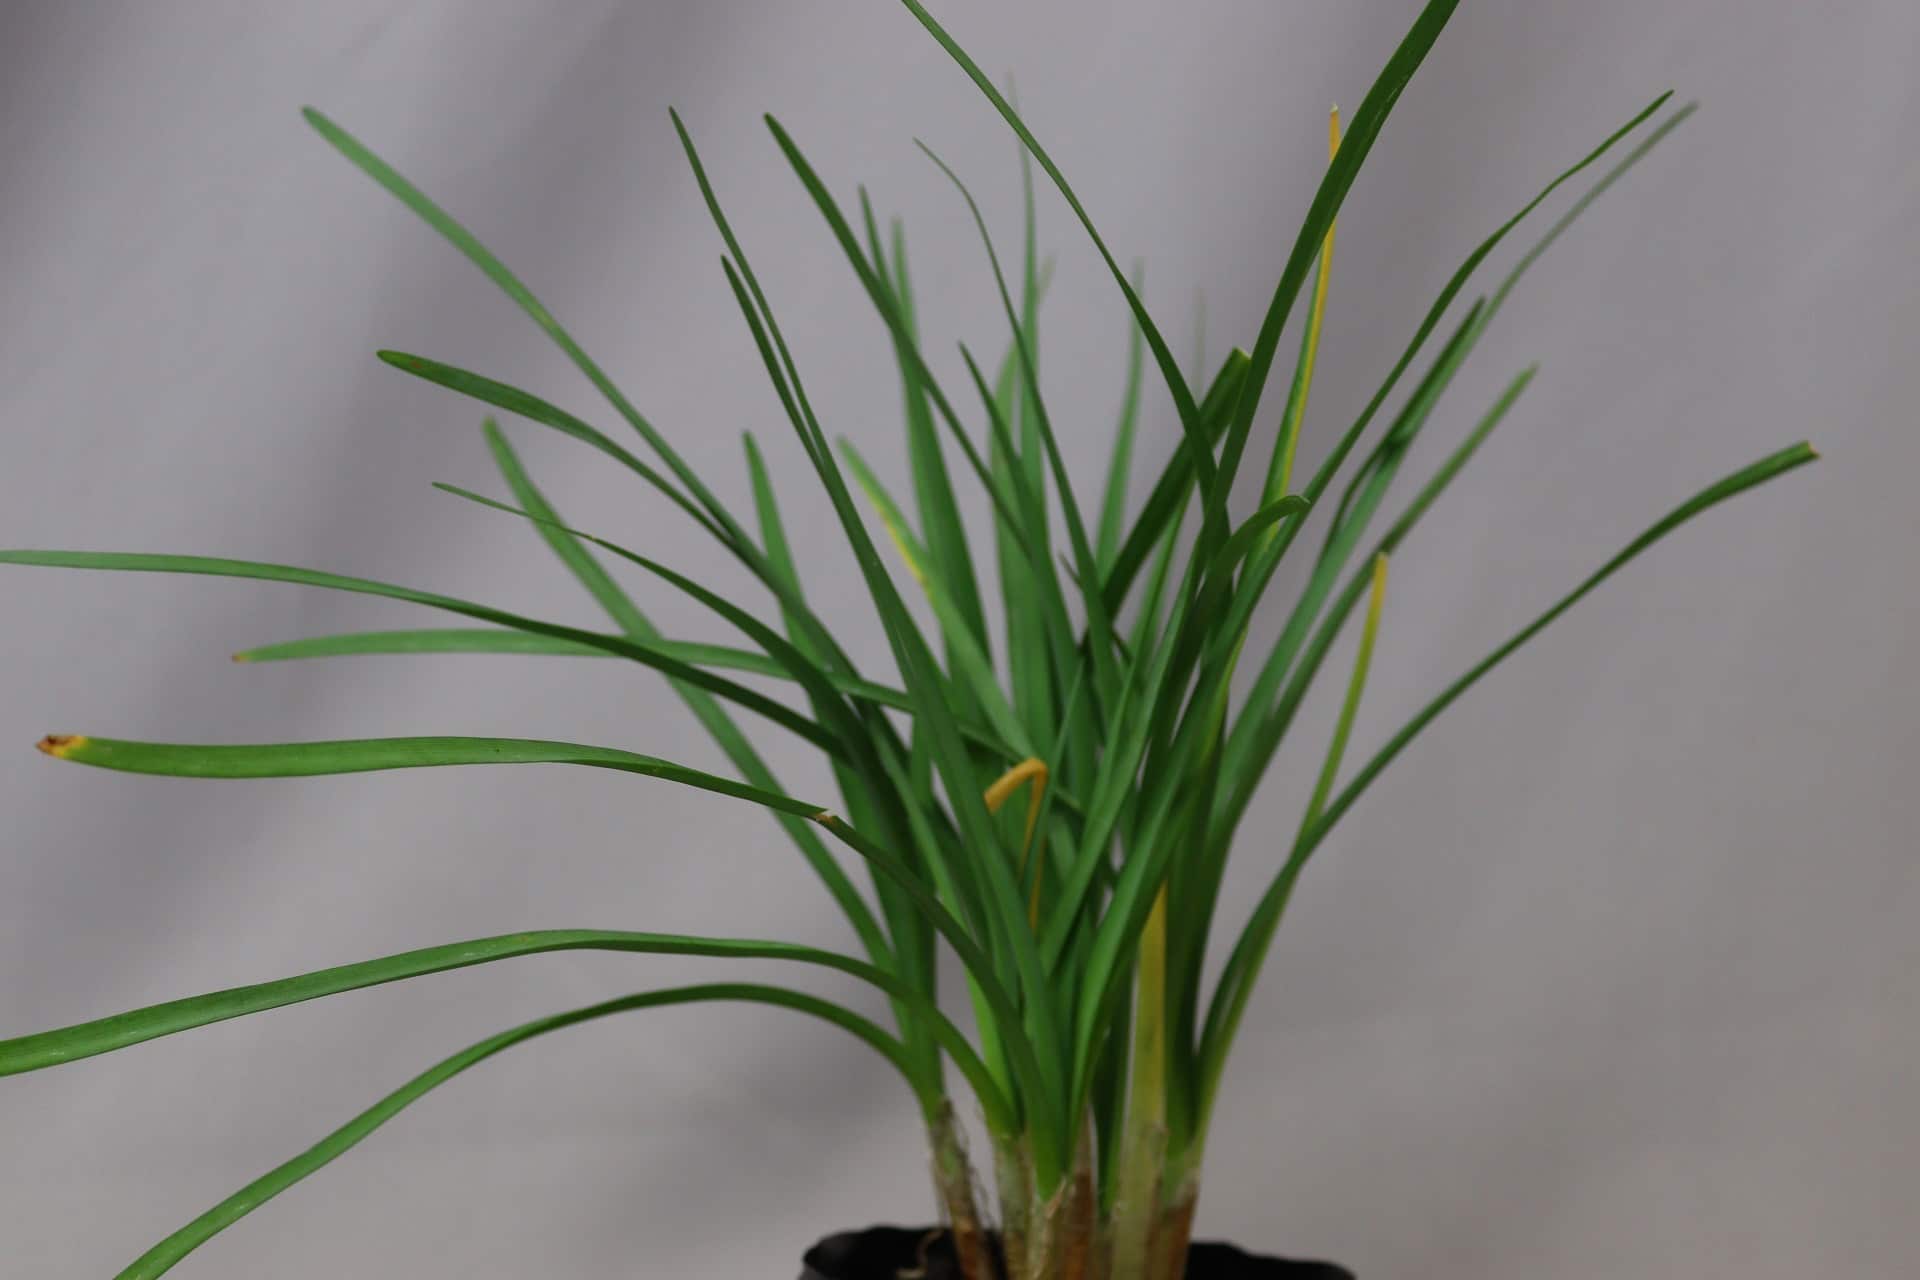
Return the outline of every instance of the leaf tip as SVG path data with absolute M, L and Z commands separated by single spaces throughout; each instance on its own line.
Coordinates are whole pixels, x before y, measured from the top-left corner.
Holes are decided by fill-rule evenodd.
M 83 735 L 50 734 L 41 739 L 37 744 L 37 748 L 43 753 L 59 759 L 67 759 L 76 751 L 83 748 L 89 740 Z
M 239 651 L 230 655 L 230 659 L 233 663 L 240 664 L 249 663 L 253 661 L 253 655 L 251 651 Z
M 831 828 L 837 820 L 834 814 L 829 810 L 822 809 L 810 815 L 808 819 L 824 827 Z

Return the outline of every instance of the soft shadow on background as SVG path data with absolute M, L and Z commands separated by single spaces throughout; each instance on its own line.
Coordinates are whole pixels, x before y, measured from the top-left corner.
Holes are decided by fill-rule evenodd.
M 1459 258 L 1546 179 L 1669 86 L 1705 109 L 1599 206 L 1523 285 L 1431 431 L 1455 440 L 1515 369 L 1542 360 L 1537 384 L 1395 566 L 1362 746 L 1681 497 L 1754 456 L 1810 436 L 1827 459 L 1686 529 L 1452 710 L 1350 817 L 1305 881 L 1230 1071 L 1201 1199 L 1200 1234 L 1342 1259 L 1366 1277 L 1906 1275 L 1920 1170 L 1920 817 L 1915 550 L 1920 311 L 1919 10 L 1905 0 L 1467 0 L 1390 123 L 1344 214 L 1307 451 L 1349 422 Z M 358 572 L 592 625 L 594 612 L 526 527 L 433 493 L 433 479 L 495 492 L 473 407 L 375 362 L 388 345 L 487 370 L 611 424 L 579 377 L 473 269 L 306 131 L 301 103 L 331 111 L 491 241 L 730 500 L 747 496 L 738 433 L 752 427 L 785 472 L 814 591 L 879 666 L 883 649 L 824 505 L 814 500 L 717 267 L 718 248 L 665 117 L 677 105 L 696 132 L 829 422 L 899 478 L 896 388 L 883 332 L 759 119 L 774 110 L 843 198 L 861 181 L 907 223 L 933 351 L 956 380 L 953 340 L 999 349 L 995 302 L 964 208 L 910 141 L 923 136 L 978 184 L 1006 252 L 1017 237 L 1017 153 L 998 121 L 904 11 L 884 0 L 259 5 L 14 2 L 0 16 L 0 544 L 196 551 Z M 30 750 L 43 731 L 231 742 L 437 732 L 573 738 L 720 764 L 659 678 L 607 663 L 477 658 L 230 667 L 234 648 L 344 629 L 432 624 L 404 607 L 275 586 L 6 569 L 0 632 L 0 1036 L 429 943 L 531 927 L 602 926 L 846 941 L 827 900 L 769 820 L 716 798 L 590 770 L 460 770 L 307 781 L 202 784 L 62 768 Z M 657 1012 L 576 1030 L 487 1063 L 201 1251 L 182 1276 L 785 1276 L 818 1233 L 932 1214 L 914 1107 L 881 1063 L 831 1029 L 746 1009 Z M 1005 74 L 1121 256 L 1147 259 L 1149 299 L 1185 350 L 1202 288 L 1214 354 L 1250 338 L 1321 167 L 1327 105 L 1355 105 L 1418 5 L 1320 0 L 976 0 L 935 5 L 986 67 Z M 562 955 L 341 996 L 0 1083 L 0 1273 L 97 1278 L 448 1051 L 538 1013 L 731 969 L 719 963 Z M 1060 201 L 1042 193 L 1042 237 L 1059 255 L 1042 360 L 1070 454 L 1093 477 L 1120 397 L 1126 319 Z M 539 479 L 576 522 L 732 587 L 736 572 L 660 503 L 569 442 L 509 422 Z M 1232 903 L 1269 875 L 1315 762 L 1285 754 L 1240 842 Z M 714 622 L 646 585 L 642 596 L 669 634 L 719 637 Z M 826 795 L 822 769 L 772 734 L 767 749 L 791 791 Z M 1155 396 L 1143 438 L 1160 453 L 1176 428 Z

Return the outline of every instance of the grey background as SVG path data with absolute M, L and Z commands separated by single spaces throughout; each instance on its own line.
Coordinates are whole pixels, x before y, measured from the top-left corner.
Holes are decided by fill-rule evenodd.
M 1229 1075 L 1200 1210 L 1200 1234 L 1341 1258 L 1369 1277 L 1909 1275 L 1920 1160 L 1914 661 L 1920 194 L 1919 10 L 1905 0 L 1468 0 L 1391 121 L 1344 215 L 1308 450 L 1348 422 L 1458 258 L 1553 173 L 1666 86 L 1706 109 L 1586 220 L 1519 292 L 1432 430 L 1455 439 L 1513 370 L 1541 358 L 1542 378 L 1397 564 L 1359 743 L 1376 742 L 1446 679 L 1700 483 L 1804 435 L 1828 457 L 1663 545 L 1444 718 L 1349 819 L 1304 885 Z M 431 493 L 434 478 L 495 492 L 471 405 L 378 365 L 371 349 L 397 345 L 493 372 L 612 425 L 588 389 L 488 283 L 306 131 L 294 107 L 326 107 L 487 237 L 732 501 L 746 502 L 737 433 L 752 426 L 790 474 L 799 463 L 717 271 L 718 249 L 665 119 L 672 103 L 692 122 L 830 423 L 901 478 L 895 388 L 879 326 L 758 119 L 776 110 L 843 197 L 859 179 L 909 222 L 934 351 L 1002 343 L 978 247 L 950 190 L 909 144 L 923 135 L 975 180 L 1009 250 L 1018 213 L 1015 155 L 996 120 L 905 13 L 886 3 L 12 3 L 0 15 L 0 543 L 227 553 L 361 573 L 590 623 L 595 614 L 525 527 Z M 233 648 L 360 626 L 438 624 L 406 607 L 268 585 L 11 569 L 4 575 L 0 1035 L 424 944 L 535 926 L 636 927 L 850 943 L 800 861 L 764 817 L 717 799 L 589 770 L 468 770 L 232 785 L 112 776 L 36 757 L 42 731 L 227 742 L 435 732 L 553 736 L 720 761 L 657 677 L 589 662 L 381 659 L 235 670 Z M 931 1214 L 914 1108 L 880 1063 L 830 1029 L 753 1010 L 659 1012 L 553 1037 L 476 1069 L 196 1255 L 183 1276 L 783 1276 L 822 1231 Z M 1149 259 L 1149 297 L 1185 350 L 1202 287 L 1215 349 L 1250 337 L 1320 167 L 1326 105 L 1356 103 L 1417 6 L 1409 0 L 978 1 L 937 7 L 988 68 L 1006 72 L 1120 254 Z M 448 1051 L 521 1019 L 626 991 L 754 967 L 576 954 L 521 961 L 335 998 L 0 1083 L 0 1275 L 96 1278 Z M 1043 236 L 1060 253 L 1044 359 L 1070 454 L 1092 476 L 1119 396 L 1124 317 L 1062 204 L 1043 193 Z M 731 587 L 738 575 L 669 512 L 585 450 L 520 425 L 513 432 L 552 496 L 578 521 Z M 814 587 L 875 665 L 881 645 L 824 508 L 796 473 L 787 491 Z M 1298 809 L 1326 705 L 1248 820 L 1231 891 L 1236 924 Z M 790 790 L 826 795 L 823 773 L 793 741 L 762 735 Z M 671 634 L 721 637 L 719 625 L 647 585 L 643 598 Z M 1157 457 L 1175 432 L 1157 396 L 1143 438 Z

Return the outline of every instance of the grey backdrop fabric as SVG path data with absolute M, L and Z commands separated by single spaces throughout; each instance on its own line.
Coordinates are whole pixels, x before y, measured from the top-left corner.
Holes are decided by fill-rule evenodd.
M 1920 1175 L 1920 817 L 1915 403 L 1920 400 L 1918 9 L 1907 0 L 1467 0 L 1390 123 L 1345 212 L 1305 449 L 1315 455 L 1352 418 L 1459 257 L 1548 178 L 1667 86 L 1705 108 L 1537 268 L 1449 397 L 1433 438 L 1457 440 L 1514 370 L 1543 360 L 1537 384 L 1396 564 L 1359 744 L 1376 743 L 1444 682 L 1695 487 L 1774 447 L 1811 436 L 1826 460 L 1696 524 L 1610 585 L 1442 719 L 1350 817 L 1305 881 L 1230 1071 L 1201 1199 L 1200 1234 L 1343 1259 L 1366 1277 L 1909 1276 Z M 996 118 L 905 12 L 882 0 L 522 3 L 9 3 L 0 19 L 1 543 L 189 551 L 291 562 L 418 585 L 592 625 L 596 613 L 526 527 L 429 491 L 439 478 L 496 493 L 474 406 L 375 362 L 391 346 L 483 369 L 614 425 L 580 377 L 482 277 L 304 128 L 300 103 L 331 111 L 489 239 L 731 501 L 747 502 L 739 432 L 754 429 L 783 473 L 812 588 L 873 668 L 886 666 L 877 626 L 753 357 L 665 111 L 683 111 L 783 316 L 828 424 L 901 479 L 897 392 L 881 328 L 759 119 L 776 111 L 838 192 L 905 214 L 938 368 L 962 386 L 955 339 L 998 352 L 997 304 L 964 208 L 910 141 L 923 136 L 978 184 L 1005 252 L 1017 246 L 1017 154 Z M 231 742 L 421 733 L 502 734 L 601 742 L 722 765 L 660 678 L 615 664 L 472 657 L 230 667 L 232 649 L 315 633 L 438 622 L 401 605 L 262 584 L 6 569 L 1 647 L 0 1035 L 422 945 L 531 927 L 629 927 L 851 943 L 799 858 L 757 811 L 629 777 L 547 767 L 236 784 L 137 778 L 57 765 L 30 750 L 42 731 Z M 834 1030 L 762 1010 L 656 1011 L 567 1033 L 489 1061 L 201 1251 L 182 1276 L 785 1276 L 820 1232 L 932 1216 L 914 1106 L 880 1061 Z M 1214 354 L 1251 336 L 1321 166 L 1327 104 L 1354 105 L 1418 7 L 1412 0 L 975 0 L 936 6 L 989 69 L 1007 74 L 1121 257 L 1148 259 L 1148 295 L 1185 351 L 1200 287 Z M 325 999 L 0 1084 L 0 1275 L 97 1278 L 449 1051 L 525 1018 L 632 990 L 765 967 L 564 954 Z M 1059 256 L 1042 357 L 1069 454 L 1094 477 L 1120 395 L 1126 319 L 1062 202 L 1042 191 L 1042 237 Z M 509 421 L 531 467 L 571 518 L 733 589 L 742 576 L 668 508 L 586 449 Z M 1228 895 L 1237 926 L 1296 817 L 1331 705 L 1323 698 L 1246 825 Z M 723 638 L 724 627 L 649 583 L 634 584 L 669 634 Z M 761 738 L 791 791 L 828 795 L 825 772 L 790 738 Z M 1152 396 L 1142 448 L 1164 457 L 1176 427 Z

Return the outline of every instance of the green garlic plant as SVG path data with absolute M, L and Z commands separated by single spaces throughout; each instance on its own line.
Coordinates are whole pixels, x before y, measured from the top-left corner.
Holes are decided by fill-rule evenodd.
M 1595 198 L 1688 116 L 1662 95 L 1555 179 L 1466 257 L 1364 407 L 1297 489 L 1294 463 L 1312 379 L 1338 209 L 1397 99 L 1458 3 L 1430 0 L 1341 134 L 1251 346 L 1192 384 L 1055 162 L 1008 101 L 917 0 L 901 0 L 1015 131 L 1028 168 L 1024 263 L 1009 283 L 971 199 L 1011 336 L 993 377 L 962 347 L 969 387 L 949 395 L 921 349 L 901 227 L 884 237 L 863 190 L 856 219 L 841 208 L 786 129 L 766 123 L 888 329 L 902 390 L 915 517 L 845 443 L 832 447 L 766 296 L 679 115 L 672 119 L 724 247 L 723 270 L 782 409 L 833 507 L 893 654 L 893 678 L 862 672 L 807 600 L 765 463 L 746 436 L 754 525 L 723 501 L 509 270 L 450 216 L 326 116 L 306 114 L 324 138 L 466 255 L 558 345 L 645 445 L 651 461 L 561 407 L 484 375 L 415 355 L 381 352 L 388 364 L 595 448 L 656 490 L 737 559 L 771 597 L 758 613 L 650 558 L 573 528 L 539 492 L 495 421 L 484 432 L 509 497 L 453 492 L 528 520 L 609 616 L 609 631 L 562 625 L 427 591 L 281 565 L 175 555 L 33 550 L 0 553 L 6 563 L 256 578 L 406 600 L 481 625 L 303 639 L 238 655 L 255 662 L 360 654 L 469 652 L 625 658 L 662 672 L 738 772 L 724 777 L 624 749 L 525 739 L 417 738 L 204 747 L 54 735 L 40 745 L 58 758 L 131 772 L 221 778 L 298 776 L 459 764 L 558 763 L 613 769 L 717 793 L 769 809 L 848 919 L 857 954 L 764 940 L 591 930 L 542 931 L 464 941 L 203 995 L 0 1042 L 0 1074 L 36 1070 L 264 1009 L 450 969 L 567 948 L 785 961 L 835 970 L 885 993 L 890 1030 L 839 1003 L 773 984 L 722 982 L 641 993 L 517 1026 L 452 1056 L 154 1246 L 120 1274 L 158 1276 L 208 1238 L 351 1147 L 429 1089 L 512 1045 L 574 1024 L 643 1008 L 712 1000 L 755 1002 L 822 1018 L 858 1036 L 897 1068 L 923 1113 L 939 1203 L 968 1280 L 1159 1280 L 1180 1275 L 1222 1072 L 1298 877 L 1331 831 L 1410 741 L 1478 680 L 1634 557 L 1699 513 L 1815 457 L 1802 442 L 1733 472 L 1687 499 L 1446 688 L 1350 773 L 1344 760 L 1373 649 L 1389 558 L 1523 393 L 1535 371 L 1522 371 L 1383 529 L 1375 518 L 1438 400 L 1528 268 Z M 1044 279 L 1034 248 L 1032 164 L 1050 178 L 1111 271 L 1132 323 L 1125 397 L 1097 510 L 1063 463 L 1036 366 L 1037 313 Z M 1257 788 L 1335 642 L 1359 609 L 1357 657 L 1305 811 L 1210 990 L 1202 973 L 1228 855 Z M 738 647 L 666 639 L 608 569 L 610 557 L 713 610 L 744 638 Z M 738 717 L 767 721 L 825 753 L 841 794 L 833 806 L 785 793 Z M 1164 381 L 1182 436 L 1141 504 L 1127 502 L 1145 357 Z M 1490 289 L 1447 319 L 1472 275 L 1551 194 L 1589 172 L 1591 184 Z M 1271 649 L 1245 655 L 1250 623 L 1289 554 L 1306 560 L 1305 580 Z M 990 1227 L 952 1102 L 956 1079 L 971 1094 L 989 1142 L 999 1213 Z M 928 606 L 936 635 L 922 630 L 863 521 L 856 490 L 871 504 Z M 992 550 L 968 543 L 946 445 L 992 504 Z M 936 957 L 944 947 L 964 968 L 970 1032 L 941 1005 Z M 1235 512 L 1228 498 L 1256 444 L 1269 455 L 1257 505 Z M 1006 604 L 1004 635 L 989 634 L 980 562 L 991 557 Z M 1300 334 L 1284 398 L 1265 396 L 1290 319 Z M 797 697 L 782 701 L 737 681 L 738 674 L 786 679 Z M 1259 659 L 1239 697 L 1232 692 L 1243 656 Z M 1396 410 L 1385 408 L 1438 334 Z M 1256 438 L 1263 403 L 1280 409 Z

